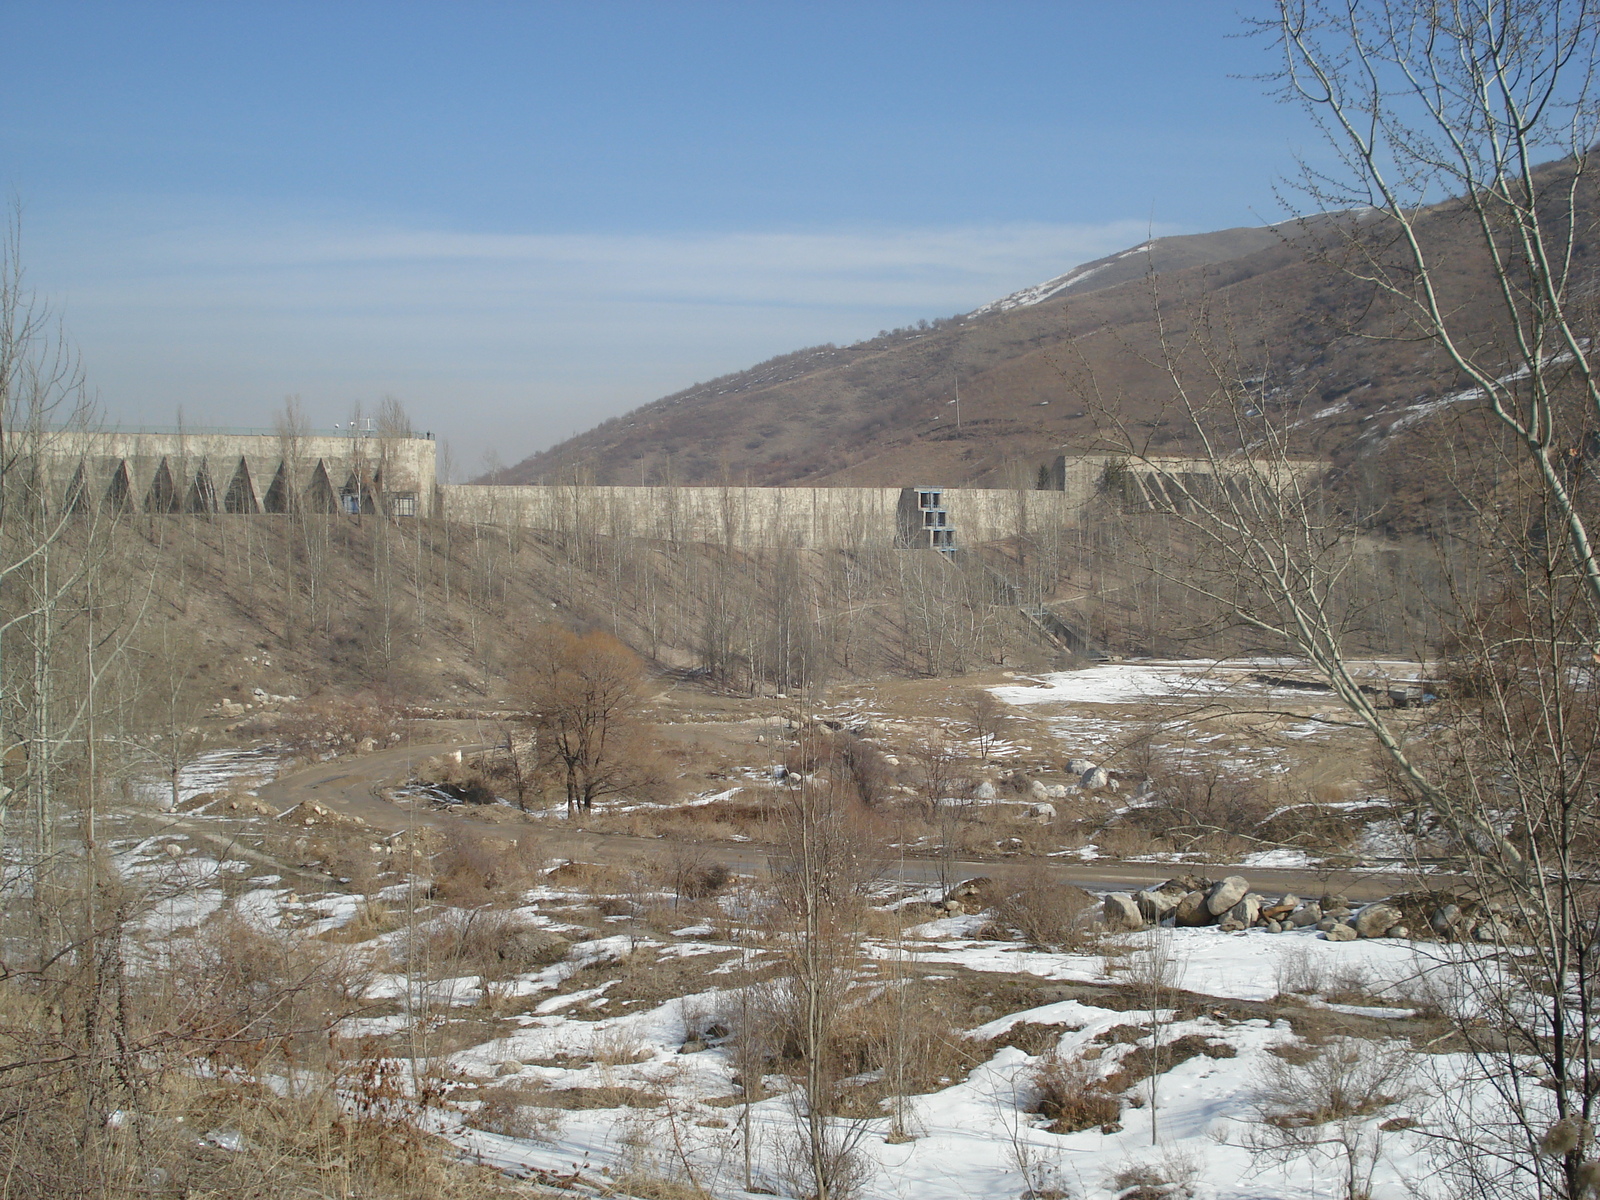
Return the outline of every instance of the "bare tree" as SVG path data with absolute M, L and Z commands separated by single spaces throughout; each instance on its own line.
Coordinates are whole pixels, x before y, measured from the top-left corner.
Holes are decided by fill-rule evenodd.
M 832 1117 L 842 1073 L 835 1042 L 854 978 L 864 894 L 877 872 L 860 831 L 854 824 L 844 787 L 824 787 L 809 779 L 789 792 L 780 816 L 780 853 L 774 890 L 783 923 L 778 934 L 786 977 L 774 993 L 774 1015 L 800 1060 L 801 1080 L 795 1095 L 797 1131 L 794 1179 L 818 1200 L 847 1200 L 860 1188 L 862 1165 L 855 1149 L 863 1130 Z
M 1600 416 L 1590 284 L 1595 200 L 1588 159 L 1600 131 L 1593 84 L 1600 16 L 1592 4 L 1477 0 L 1280 0 L 1277 19 L 1257 25 L 1282 51 L 1281 94 L 1304 105 L 1336 153 L 1332 167 L 1305 167 L 1301 182 L 1316 214 L 1300 226 L 1306 252 L 1357 288 L 1359 319 L 1331 331 L 1335 336 L 1422 341 L 1450 368 L 1429 411 L 1456 414 L 1459 438 L 1436 437 L 1423 516 L 1442 564 L 1436 607 L 1440 700 L 1418 713 L 1365 684 L 1353 661 L 1394 634 L 1385 609 L 1403 600 L 1373 569 L 1385 533 L 1358 492 L 1295 454 L 1317 385 L 1278 369 L 1262 346 L 1240 344 L 1226 316 L 1201 309 L 1178 318 L 1155 280 L 1161 360 L 1183 430 L 1206 467 L 1174 468 L 1129 426 L 1115 427 L 1125 470 L 1102 480 L 1102 503 L 1119 508 L 1146 537 L 1152 572 L 1216 621 L 1308 661 L 1372 740 L 1397 789 L 1415 805 L 1417 824 L 1451 852 L 1500 912 L 1435 913 L 1443 932 L 1523 950 L 1465 956 L 1458 991 L 1498 1001 L 1457 1025 L 1475 1066 L 1461 1088 L 1500 1095 L 1509 1117 L 1495 1126 L 1436 1130 L 1446 1165 L 1480 1195 L 1578 1198 L 1595 1175 L 1600 1076 L 1595 1072 L 1598 899 L 1590 883 L 1599 844 L 1593 768 L 1600 737 L 1595 671 L 1600 651 L 1600 565 L 1594 549 L 1596 430 Z M 1532 1059 L 1541 1087 L 1518 1089 Z
M 523 665 L 516 678 L 517 691 L 529 711 L 538 762 L 561 780 L 569 815 L 590 811 L 597 800 L 627 792 L 652 792 L 660 788 L 661 777 L 642 741 L 640 725 L 646 682 L 643 665 L 632 651 L 611 635 L 598 632 L 579 634 L 548 624 L 533 632 L 523 647 Z

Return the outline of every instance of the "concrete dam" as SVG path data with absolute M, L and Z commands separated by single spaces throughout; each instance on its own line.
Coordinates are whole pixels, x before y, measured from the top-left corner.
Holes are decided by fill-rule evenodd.
M 1087 504 L 1105 495 L 1125 511 L 1181 510 L 1189 496 L 1220 486 L 1237 489 L 1252 472 L 1220 471 L 1199 459 L 1136 459 L 1107 455 L 1058 455 L 1046 489 L 993 489 L 915 484 L 904 487 L 822 487 L 539 485 L 450 484 L 437 482 L 436 443 L 431 438 L 202 432 L 26 432 L 5 435 L 9 486 L 24 477 L 37 503 L 51 511 L 252 516 L 296 512 L 437 519 L 571 534 L 582 531 L 614 536 L 717 544 L 739 549 L 889 546 L 947 551 L 1080 524 Z M 1302 478 L 1326 464 L 1308 462 L 1289 466 L 1289 474 Z

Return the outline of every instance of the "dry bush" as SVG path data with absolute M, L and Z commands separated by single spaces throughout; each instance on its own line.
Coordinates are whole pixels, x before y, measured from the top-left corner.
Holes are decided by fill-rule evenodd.
M 407 953 L 407 969 L 447 975 L 470 974 L 489 979 L 502 979 L 532 971 L 563 960 L 571 946 L 565 938 L 532 925 L 514 914 L 492 909 L 452 910 L 428 924 Z
M 899 774 L 879 748 L 851 734 L 842 732 L 833 735 L 827 749 L 829 770 L 834 776 L 851 789 L 859 802 L 869 807 L 877 806 L 890 796 Z
M 1361 809 L 1353 809 L 1346 803 L 1338 807 L 1328 807 L 1307 796 L 1298 802 L 1283 806 L 1262 821 L 1255 833 L 1264 840 L 1301 847 L 1325 854 L 1349 853 L 1359 839 L 1366 821 L 1377 816 L 1377 812 L 1362 814 Z M 1381 808 L 1388 812 L 1388 805 L 1373 805 L 1374 809 Z
M 525 832 L 515 839 L 487 837 L 462 830 L 451 830 L 443 849 L 433 859 L 433 893 L 438 897 L 462 904 L 478 904 L 513 901 L 539 879 L 545 857 L 537 837 Z
M 959 704 L 959 711 L 969 731 L 979 745 L 980 754 L 986 761 L 993 746 L 1012 710 L 986 689 L 981 688 L 966 693 Z
M 175 944 L 163 971 L 148 978 L 144 1002 L 200 1054 L 217 1061 L 255 1069 L 273 1057 L 317 1061 L 325 1053 L 327 1033 L 341 1020 L 362 1010 L 360 997 L 371 980 L 372 966 L 360 954 L 284 931 L 267 931 L 233 917 L 210 922 L 191 938 Z
M 1260 838 L 1263 823 L 1276 809 L 1263 782 L 1230 774 L 1218 761 L 1202 760 L 1174 765 L 1158 760 L 1149 772 L 1154 788 L 1154 801 L 1128 810 L 1119 823 L 1137 828 L 1177 851 L 1215 846 L 1226 850 L 1235 838 Z
M 594 1029 L 591 1033 L 589 1049 L 590 1061 L 603 1066 L 628 1065 L 648 1061 L 655 1053 L 649 1044 L 625 1026 L 612 1025 Z
M 675 846 L 663 863 L 664 882 L 679 900 L 702 900 L 716 895 L 732 879 L 732 873 L 725 864 L 715 859 L 706 847 L 691 844 Z
M 1314 995 L 1341 1002 L 1363 1004 L 1372 1002 L 1374 986 L 1370 973 L 1359 963 L 1333 963 L 1303 947 L 1295 947 L 1283 955 L 1276 967 L 1277 992 L 1279 996 Z
M 839 1020 L 834 1046 L 840 1074 L 847 1077 L 868 1077 L 868 1081 L 841 1094 L 838 1113 L 861 1117 L 881 1115 L 881 1102 L 888 1096 L 927 1093 L 959 1082 L 988 1055 L 986 1046 L 969 1038 L 954 1024 L 946 1007 L 933 1000 L 933 989 L 903 982 L 849 1008 Z
M 1111 1185 L 1116 1191 L 1117 1200 L 1191 1200 L 1203 1169 L 1203 1159 L 1170 1147 L 1153 1162 L 1134 1163 L 1122 1168 L 1112 1176 Z
M 1044 865 L 1032 864 L 1004 880 L 993 906 L 996 920 L 1013 929 L 1029 944 L 1058 949 L 1082 949 L 1092 936 L 1082 917 L 1096 902 L 1094 897 L 1082 889 L 1060 882 Z
M 362 943 L 399 928 L 402 923 L 401 917 L 390 909 L 382 901 L 368 899 L 358 907 L 353 918 L 344 924 L 326 931 L 319 936 L 321 941 L 344 943 Z
M 1079 1058 L 1065 1058 L 1053 1052 L 1044 1057 L 1031 1073 L 1030 1081 L 1034 1094 L 1028 1110 L 1050 1118 L 1049 1132 L 1062 1134 L 1111 1125 L 1118 1121 L 1122 1106 L 1097 1076 L 1092 1064 Z
M 1261 1119 L 1250 1131 L 1251 1148 L 1274 1160 L 1299 1164 L 1318 1158 L 1328 1159 L 1339 1176 L 1344 1200 L 1365 1200 L 1371 1193 L 1372 1178 L 1383 1155 L 1384 1134 L 1410 1127 L 1412 1120 L 1402 1114 L 1380 1123 L 1377 1115 L 1405 1101 L 1416 1089 L 1411 1047 L 1403 1042 L 1376 1043 L 1357 1038 L 1333 1038 L 1310 1058 L 1277 1056 L 1265 1060 L 1257 1080 L 1257 1109 Z

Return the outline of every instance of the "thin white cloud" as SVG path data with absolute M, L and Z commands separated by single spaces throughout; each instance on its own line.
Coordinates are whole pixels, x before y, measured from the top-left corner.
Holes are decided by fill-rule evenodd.
M 509 460 L 654 396 L 818 340 L 848 342 L 916 319 L 963 311 L 1155 234 L 1146 222 L 800 232 L 545 234 L 468 233 L 292 220 L 261 213 L 161 215 L 133 209 L 46 223 L 28 247 L 36 286 L 59 299 L 113 418 L 165 422 L 180 403 L 193 421 L 254 424 L 263 419 L 262 406 L 295 391 L 328 406 L 392 391 L 411 402 L 426 424 L 454 427 L 469 459 L 491 443 Z

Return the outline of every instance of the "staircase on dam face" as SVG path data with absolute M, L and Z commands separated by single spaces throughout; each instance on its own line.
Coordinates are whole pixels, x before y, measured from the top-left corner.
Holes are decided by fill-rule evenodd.
M 1049 608 L 1019 606 L 1019 612 L 1046 638 L 1077 656 L 1101 660 L 1105 658 L 1105 654 L 1094 646 L 1087 635 L 1062 619 L 1059 615 Z
M 1107 656 L 1094 645 L 1090 637 L 1048 607 L 1023 604 L 1017 586 L 992 566 L 985 564 L 985 568 L 994 584 L 998 603 L 1016 607 L 1027 623 L 1052 647 L 1064 650 L 1076 656 L 1102 660 Z

